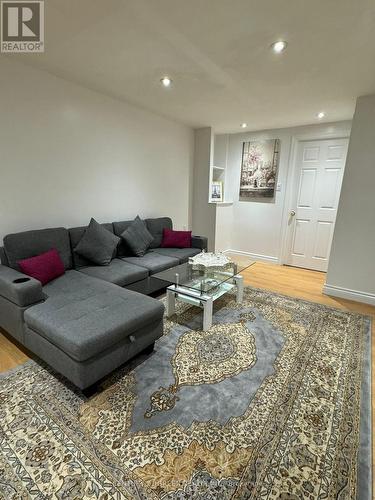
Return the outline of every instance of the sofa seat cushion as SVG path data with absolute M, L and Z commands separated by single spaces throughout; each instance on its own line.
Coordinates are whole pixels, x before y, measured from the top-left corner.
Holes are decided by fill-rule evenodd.
M 179 265 L 179 261 L 178 258 L 171 257 L 164 255 L 162 255 L 154 251 L 149 251 L 142 257 L 123 257 L 122 260 L 131 264 L 134 264 L 148 269 L 151 275 L 162 271 L 171 267 Z
M 29 308 L 25 313 L 25 323 L 33 330 L 38 333 L 78 362 L 86 361 L 114 345 L 139 329 L 162 320 L 164 308 L 161 302 L 152 298 L 119 287 L 113 284 L 87 276 L 77 271 L 69 271 L 63 276 L 42 288 L 48 297 L 45 302 Z
M 149 272 L 146 268 L 127 263 L 120 259 L 114 258 L 108 266 L 94 266 L 79 268 L 79 271 L 87 275 L 113 283 L 122 287 L 142 280 L 148 277 Z
M 157 248 L 153 250 L 153 251 L 161 255 L 176 258 L 178 259 L 180 263 L 184 263 L 188 261 L 189 258 L 198 254 L 202 251 L 197 248 Z

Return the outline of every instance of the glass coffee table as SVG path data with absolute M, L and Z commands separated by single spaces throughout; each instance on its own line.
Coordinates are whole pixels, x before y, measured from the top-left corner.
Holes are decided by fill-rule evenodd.
M 167 317 L 172 316 L 175 312 L 176 299 L 177 300 L 203 308 L 203 330 L 206 331 L 211 327 L 212 323 L 213 302 L 236 287 L 236 298 L 237 302 L 241 303 L 243 299 L 243 278 L 240 273 L 256 263 L 247 257 L 234 255 L 224 256 L 230 260 L 223 265 L 220 261 L 217 265 L 210 265 L 208 266 L 198 263 L 202 253 L 187 262 L 153 275 L 152 277 L 171 284 L 167 288 L 167 300 L 166 309 Z M 225 259 L 221 254 L 203 254 L 203 258 L 207 256 L 219 257 L 220 255 Z M 194 261 L 198 256 L 198 262 Z

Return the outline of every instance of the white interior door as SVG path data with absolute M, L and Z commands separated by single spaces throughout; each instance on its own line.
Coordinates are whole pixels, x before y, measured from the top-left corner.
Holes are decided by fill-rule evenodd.
M 288 264 L 299 267 L 322 271 L 326 271 L 327 269 L 339 199 L 348 146 L 348 139 L 331 139 L 328 140 L 301 141 L 298 145 L 295 169 L 292 208 L 289 215 L 290 245 Z

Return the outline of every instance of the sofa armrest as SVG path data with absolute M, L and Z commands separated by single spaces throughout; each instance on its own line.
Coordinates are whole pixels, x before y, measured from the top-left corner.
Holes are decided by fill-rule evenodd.
M 7 266 L 0 265 L 0 296 L 1 296 L 15 304 L 21 307 L 32 305 L 44 299 L 44 295 L 42 289 L 42 285 L 39 281 Z
M 208 241 L 207 237 L 201 236 L 194 236 L 193 234 L 192 239 L 192 247 L 194 248 L 198 248 L 202 250 L 206 250 L 207 252 L 208 245 Z

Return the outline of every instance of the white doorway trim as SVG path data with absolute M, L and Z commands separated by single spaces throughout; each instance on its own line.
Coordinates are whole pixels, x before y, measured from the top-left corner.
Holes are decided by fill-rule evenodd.
M 285 265 L 288 261 L 290 242 L 290 231 L 288 231 L 288 222 L 289 214 L 292 209 L 293 191 L 295 184 L 295 178 L 297 174 L 297 154 L 299 143 L 304 141 L 308 141 L 332 139 L 350 139 L 350 129 L 332 132 L 323 132 L 300 134 L 292 136 L 290 152 L 288 166 L 286 188 L 285 200 L 283 209 L 281 229 L 281 249 L 279 263 Z

